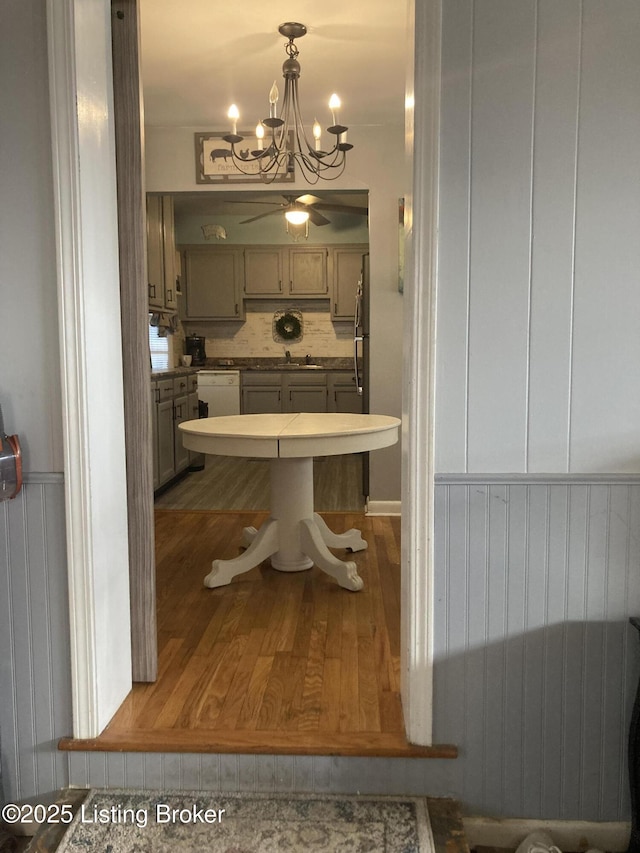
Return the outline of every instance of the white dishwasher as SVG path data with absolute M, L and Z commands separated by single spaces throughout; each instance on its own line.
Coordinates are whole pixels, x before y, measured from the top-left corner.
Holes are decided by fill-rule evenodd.
M 240 370 L 220 370 L 204 369 L 197 372 L 197 383 L 198 399 L 208 405 L 208 417 L 240 414 Z

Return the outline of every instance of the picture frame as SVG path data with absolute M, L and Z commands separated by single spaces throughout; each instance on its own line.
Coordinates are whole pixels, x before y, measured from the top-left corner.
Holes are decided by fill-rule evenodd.
M 223 140 L 228 132 L 194 133 L 195 149 L 196 183 L 201 184 L 258 183 L 264 183 L 259 171 L 257 163 L 247 163 L 247 169 L 251 169 L 251 174 L 245 174 L 236 167 L 231 156 L 231 144 Z M 238 146 L 239 151 L 249 149 L 257 143 L 251 131 L 241 131 L 240 135 L 244 137 L 243 143 Z M 295 180 L 295 171 L 290 171 L 277 176 L 273 182 L 291 182 Z M 293 135 L 290 131 L 291 147 L 293 144 Z

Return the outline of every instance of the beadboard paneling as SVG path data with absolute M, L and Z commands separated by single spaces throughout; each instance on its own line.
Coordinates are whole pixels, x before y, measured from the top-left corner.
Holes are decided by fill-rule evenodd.
M 471 813 L 547 818 L 602 820 L 626 819 L 629 812 L 626 767 L 626 749 L 630 712 L 640 669 L 636 632 L 628 627 L 628 617 L 640 611 L 640 544 L 635 532 L 640 528 L 640 484 L 440 484 L 436 488 L 436 570 L 434 628 L 435 662 L 435 741 L 457 743 L 461 756 L 450 769 L 451 789 Z
M 63 483 L 50 477 L 40 484 L 32 474 L 18 499 L 0 504 L 0 729 L 2 736 L 2 776 L 5 798 L 34 796 L 65 785 L 175 789 L 403 793 L 457 796 L 468 813 L 594 820 L 627 819 L 629 814 L 625 754 L 630 708 L 640 668 L 636 633 L 627 628 L 627 616 L 640 610 L 640 545 L 634 532 L 640 528 L 640 484 L 508 482 L 441 483 L 436 487 L 435 670 L 435 740 L 458 743 L 461 755 L 456 761 L 288 756 L 58 753 L 56 739 L 71 732 L 71 698 L 64 538 Z
M 64 488 L 62 478 L 45 475 L 41 484 L 33 473 L 16 499 L 0 503 L 0 727 L 2 738 L 2 777 L 5 798 L 12 799 L 54 790 L 67 783 L 67 758 L 56 750 L 57 739 L 72 729 L 69 633 L 64 514 Z
M 436 470 L 440 472 L 640 472 L 640 378 L 635 366 L 640 360 L 640 338 L 635 320 L 640 311 L 637 271 L 640 267 L 640 199 L 636 190 L 640 164 L 640 67 L 637 46 L 640 41 L 640 6 L 633 0 L 614 3 L 546 0 L 448 0 L 443 4 L 442 81 L 438 255 Z

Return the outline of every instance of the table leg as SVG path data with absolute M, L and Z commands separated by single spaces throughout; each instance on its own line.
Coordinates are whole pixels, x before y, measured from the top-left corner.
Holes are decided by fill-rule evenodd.
M 362 589 L 364 584 L 357 572 L 357 566 L 355 562 L 349 561 L 343 562 L 330 553 L 324 541 L 320 530 L 313 519 L 306 519 L 301 521 L 302 535 L 302 541 L 305 552 L 309 554 L 320 569 L 336 579 L 340 586 L 351 591 L 358 591 Z
M 318 513 L 314 513 L 313 519 L 320 531 L 324 543 L 330 548 L 342 548 L 349 549 L 354 552 L 366 549 L 368 546 L 367 542 L 363 539 L 360 531 L 354 528 L 340 534 L 334 533 L 328 526 L 324 520 Z
M 204 578 L 204 585 L 210 588 L 214 588 L 226 585 L 237 575 L 248 571 L 276 552 L 279 546 L 278 539 L 278 522 L 270 517 L 262 526 L 256 534 L 247 550 L 240 556 L 230 560 L 214 560 L 212 564 L 212 571 Z

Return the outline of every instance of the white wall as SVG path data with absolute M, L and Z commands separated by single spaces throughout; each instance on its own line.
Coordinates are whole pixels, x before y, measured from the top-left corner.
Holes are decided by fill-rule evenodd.
M 443 5 L 443 66 L 438 313 L 436 470 L 440 472 L 636 472 L 640 470 L 640 192 L 640 62 L 640 5 L 634 0 L 580 2 L 548 0 L 448 0 Z
M 371 412 L 401 416 L 402 332 L 402 296 L 398 291 L 398 199 L 404 192 L 404 127 L 387 126 L 370 128 L 349 128 L 349 140 L 354 144 L 345 175 L 330 184 L 331 189 L 370 190 L 369 236 L 371 261 Z M 210 187 L 195 184 L 194 133 L 217 128 L 199 128 L 145 127 L 147 191 L 152 192 L 175 192 L 212 191 Z M 400 500 L 400 447 L 396 446 L 371 454 L 371 499 L 381 501 Z M 310 189 L 306 183 L 287 184 L 287 192 L 306 192 Z

